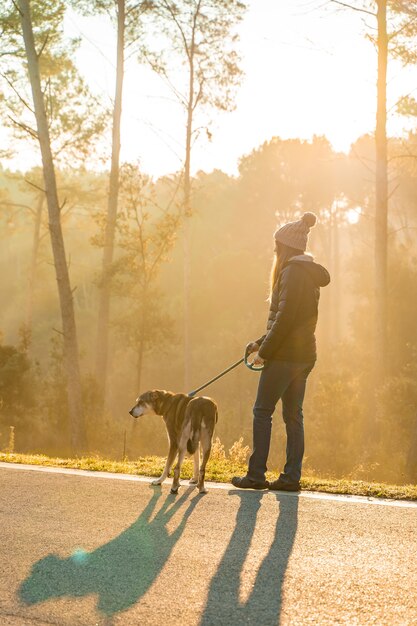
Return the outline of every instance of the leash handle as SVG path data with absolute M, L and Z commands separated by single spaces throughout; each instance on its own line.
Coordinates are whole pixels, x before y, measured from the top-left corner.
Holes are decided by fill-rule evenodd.
M 211 384 L 235 368 L 243 362 L 245 361 L 245 357 L 244 357 L 223 371 L 215 377 L 203 385 L 187 394 L 189 397 L 193 397 L 197 393 Z
M 260 371 L 264 369 L 264 364 L 260 365 L 254 365 L 248 361 L 249 356 L 249 352 L 247 347 L 245 351 L 244 362 L 246 366 L 247 367 L 253 371 Z

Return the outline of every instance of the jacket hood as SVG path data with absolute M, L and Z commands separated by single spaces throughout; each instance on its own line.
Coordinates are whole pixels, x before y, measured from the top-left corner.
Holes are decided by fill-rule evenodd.
M 330 275 L 326 268 L 319 264 L 314 262 L 312 255 L 304 254 L 293 257 L 289 260 L 287 265 L 294 264 L 298 266 L 303 268 L 310 276 L 317 287 L 322 287 L 327 286 L 330 282 Z

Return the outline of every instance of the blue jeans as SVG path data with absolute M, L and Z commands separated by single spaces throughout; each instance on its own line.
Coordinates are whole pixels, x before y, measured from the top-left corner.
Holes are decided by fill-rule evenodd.
M 253 411 L 254 415 L 253 424 L 253 451 L 249 461 L 249 466 L 247 476 L 254 481 L 264 481 L 270 445 L 272 422 L 272 416 L 278 401 L 282 399 L 282 411 L 287 433 L 286 464 L 279 478 L 288 483 L 297 483 L 301 476 L 302 461 L 304 453 L 304 428 L 302 407 L 304 398 L 307 378 L 315 363 L 304 363 L 284 361 L 268 361 L 261 373 L 256 400 Z

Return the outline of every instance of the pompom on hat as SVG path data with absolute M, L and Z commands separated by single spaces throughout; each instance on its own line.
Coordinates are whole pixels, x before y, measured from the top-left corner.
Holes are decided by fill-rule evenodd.
M 308 236 L 311 228 L 314 227 L 317 221 L 317 216 L 311 212 L 306 212 L 301 218 L 300 220 L 288 223 L 279 228 L 275 233 L 274 237 L 276 241 L 289 247 L 299 250 L 305 251 L 307 247 Z

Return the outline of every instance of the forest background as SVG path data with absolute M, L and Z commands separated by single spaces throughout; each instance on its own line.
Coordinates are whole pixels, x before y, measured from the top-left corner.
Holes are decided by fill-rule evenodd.
M 14 138 L 3 151 L 3 166 L 0 172 L 0 304 L 0 449 L 8 446 L 10 425 L 14 427 L 16 450 L 64 455 L 87 450 L 113 458 L 166 454 L 166 437 L 162 421 L 152 417 L 133 422 L 128 413 L 137 394 L 151 388 L 188 392 L 242 356 L 245 344 L 262 334 L 267 317 L 268 275 L 273 253 L 273 234 L 277 226 L 312 210 L 320 221 L 311 233 L 309 249 L 329 270 L 333 281 L 322 293 L 317 334 L 319 360 L 311 376 L 305 403 L 307 446 L 306 471 L 315 474 L 405 482 L 416 481 L 417 419 L 417 251 L 416 247 L 417 135 L 414 130 L 387 139 L 387 222 L 386 349 L 382 368 L 374 368 L 380 352 L 375 346 L 379 302 L 375 294 L 375 230 L 377 204 L 375 134 L 360 135 L 347 153 L 336 150 L 324 135 L 309 139 L 272 137 L 239 158 L 237 174 L 191 170 L 194 142 L 211 132 L 194 112 L 231 111 L 240 76 L 236 30 L 246 6 L 239 2 L 107 2 L 20 1 L 1 10 L 0 21 L 6 44 L 1 60 L 3 86 L 1 116 Z M 184 109 L 184 166 L 178 171 L 154 178 L 141 169 L 140 162 L 120 162 L 116 132 L 122 113 L 120 84 L 111 107 L 91 93 L 71 58 L 79 42 L 66 38 L 62 22 L 69 8 L 85 13 L 104 11 L 120 37 L 122 9 L 124 41 L 116 63 L 122 73 L 126 49 L 169 83 Z M 27 46 L 20 23 L 29 6 L 59 203 L 55 216 L 62 228 L 75 317 L 83 419 L 74 427 L 71 385 L 76 389 L 77 375 L 68 366 L 68 348 L 56 278 L 57 263 L 49 236 L 55 229 L 44 162 L 24 170 L 7 168 L 7 161 L 22 149 L 38 150 L 41 137 Z M 241 366 L 208 389 L 219 405 L 220 417 L 216 433 L 227 449 L 242 436 L 244 445 L 251 443 L 251 410 L 259 376 Z M 403 64 L 413 64 L 417 5 L 388 2 L 388 23 L 397 35 L 394 51 Z M 284 456 L 283 425 L 276 411 L 270 467 L 278 467 Z M 408 93 L 395 105 L 396 114 L 414 122 L 417 106 Z M 353 7 L 369 15 L 384 3 L 364 2 Z M 198 43 L 182 50 L 183 42 L 192 42 L 192 25 L 200 27 Z M 169 62 L 185 68 L 178 84 Z M 108 320 L 103 312 L 103 295 L 107 292 Z M 180 38 L 171 34 L 178 21 Z

